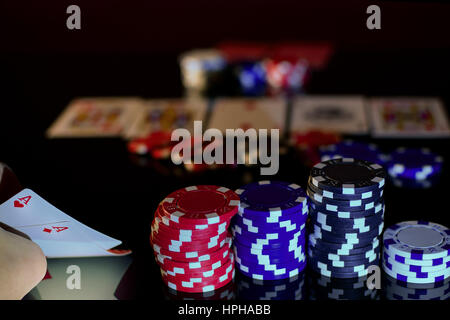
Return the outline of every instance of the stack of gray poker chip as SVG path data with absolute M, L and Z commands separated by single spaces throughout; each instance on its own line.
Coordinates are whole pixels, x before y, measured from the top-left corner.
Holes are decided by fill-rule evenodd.
M 308 252 L 308 264 L 311 269 L 324 276 L 336 278 L 356 278 L 368 275 L 369 266 L 379 264 L 380 250 L 380 242 L 378 238 L 382 232 L 384 224 L 384 208 L 383 193 L 386 174 L 383 168 L 378 164 L 350 158 L 341 158 L 325 161 L 317 164 L 312 168 L 308 184 L 307 193 L 309 197 L 309 211 L 311 219 Z

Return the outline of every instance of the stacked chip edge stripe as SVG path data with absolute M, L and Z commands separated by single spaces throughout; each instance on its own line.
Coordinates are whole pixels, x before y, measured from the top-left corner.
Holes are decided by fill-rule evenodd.
M 379 164 L 367 161 L 350 158 L 337 158 L 318 163 L 312 168 L 308 183 L 309 209 L 310 219 L 308 251 L 308 264 L 311 269 L 323 277 L 327 277 L 341 279 L 362 277 L 367 275 L 368 269 L 371 265 L 378 265 L 380 258 L 380 242 L 377 238 L 381 235 L 384 225 L 384 203 L 383 196 L 386 174 L 383 168 Z
M 306 265 L 305 248 L 306 231 L 305 227 L 307 218 L 308 206 L 306 193 L 299 185 L 291 183 L 278 181 L 261 181 L 246 185 L 236 190 L 241 200 L 238 216 L 232 221 L 232 227 L 234 238 L 234 247 L 236 258 L 236 266 L 242 275 L 259 280 L 278 280 L 290 278 L 301 274 Z
M 237 213 L 239 206 L 239 196 L 228 188 L 210 185 L 199 185 L 183 188 L 171 193 L 158 205 L 151 226 L 151 232 L 150 241 L 154 251 L 155 260 L 160 268 L 163 282 L 172 290 L 190 293 L 203 293 L 215 290 L 225 286 L 234 278 L 234 255 L 232 251 L 232 239 L 228 230 L 232 217 Z
M 386 229 L 383 235 L 383 244 L 382 267 L 386 274 L 395 279 L 406 283 L 423 284 L 439 283 L 447 280 L 450 276 L 450 230 L 446 227 L 437 223 L 425 221 L 403 221 L 395 224 Z

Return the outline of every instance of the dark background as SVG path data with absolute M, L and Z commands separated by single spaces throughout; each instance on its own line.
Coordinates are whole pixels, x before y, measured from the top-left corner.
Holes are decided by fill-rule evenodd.
M 148 243 L 149 225 L 158 202 L 171 191 L 192 184 L 215 184 L 237 189 L 248 176 L 259 179 L 255 169 L 220 170 L 201 174 L 175 174 L 175 168 L 169 166 L 169 172 L 161 173 L 150 167 L 140 167 L 133 164 L 126 151 L 125 142 L 119 139 L 45 140 L 44 132 L 72 98 L 79 96 L 117 96 L 174 97 L 183 95 L 177 62 L 178 54 L 188 49 L 213 46 L 222 40 L 240 40 L 270 42 L 285 40 L 330 41 L 336 45 L 336 52 L 326 69 L 313 75 L 308 93 L 339 94 L 440 96 L 450 106 L 450 4 L 439 2 L 375 1 L 207 1 L 17 1 L 5 0 L 0 3 L 0 112 L 0 160 L 11 166 L 25 187 L 29 187 L 59 208 L 92 227 L 124 241 L 126 246 L 135 251 L 135 268 L 141 282 L 135 297 L 151 297 L 161 299 L 161 291 L 147 289 L 160 278 Z M 445 206 L 446 182 L 449 178 L 447 165 L 441 183 L 429 191 L 407 191 L 388 186 L 386 193 L 386 224 L 420 218 L 450 225 Z M 302 166 L 293 151 L 282 158 L 281 169 L 276 179 L 294 181 L 305 187 L 308 169 Z M 433 140 L 377 140 L 381 147 L 388 151 L 400 145 L 427 146 L 448 157 L 448 139 Z M 66 7 L 77 3 L 81 8 L 82 30 L 72 32 L 66 28 Z M 377 4 L 381 6 L 382 29 L 373 31 L 366 29 L 366 9 L 369 4 Z

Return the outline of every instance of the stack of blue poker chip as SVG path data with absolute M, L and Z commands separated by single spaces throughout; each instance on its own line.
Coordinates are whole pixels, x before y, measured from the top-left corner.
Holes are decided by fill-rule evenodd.
M 352 278 L 346 279 L 340 279 L 327 277 L 319 274 L 312 274 L 309 278 L 309 298 L 312 300 L 375 300 L 379 297 L 378 290 L 368 288 L 366 284 L 367 277 Z
M 239 81 L 241 89 L 242 94 L 246 96 L 263 96 L 266 91 L 266 73 L 263 62 L 258 61 L 248 61 L 239 63 L 236 67 L 236 71 Z
M 331 159 L 342 158 L 356 158 L 384 165 L 386 161 L 386 156 L 379 150 L 378 146 L 374 144 L 370 144 L 363 142 L 359 142 L 351 140 L 344 140 L 339 143 L 320 147 L 319 150 L 321 161 L 326 161 Z
M 293 277 L 301 273 L 306 266 L 305 247 L 305 237 L 306 231 L 305 226 L 308 215 L 307 197 L 302 188 L 295 184 L 277 181 L 262 181 L 246 185 L 235 192 L 240 196 L 240 207 L 238 213 L 232 220 L 232 231 L 234 238 L 234 249 L 237 267 L 241 273 L 253 279 L 262 280 L 279 280 Z
M 304 272 L 290 278 L 284 279 L 267 281 L 254 279 L 245 276 L 237 272 L 238 279 L 237 286 L 237 298 L 240 300 L 301 300 L 305 298 L 305 288 L 304 284 L 305 280 L 305 276 Z
M 385 280 L 384 289 L 384 297 L 388 300 L 450 300 L 450 283 L 449 279 L 437 283 L 425 284 L 421 284 L 407 283 L 393 278 L 387 275 L 384 279 Z
M 383 235 L 383 261 L 382 265 L 385 272 L 393 278 L 404 282 L 418 284 L 438 283 L 444 281 L 450 277 L 450 230 L 446 227 L 436 223 L 423 221 L 407 221 L 393 225 L 386 229 Z
M 308 250 L 309 265 L 312 270 L 324 276 L 334 278 L 359 278 L 367 275 L 370 265 L 379 265 L 380 249 L 378 236 L 382 233 L 384 222 L 384 206 L 383 193 L 386 174 L 383 168 L 376 163 L 350 158 L 338 158 L 316 164 L 312 169 L 308 183 L 307 194 L 309 198 L 309 211 L 311 219 Z
M 441 172 L 443 163 L 443 157 L 433 153 L 428 149 L 424 148 L 420 149 L 404 148 L 403 147 L 397 149 L 389 155 L 389 159 L 386 164 L 386 167 L 392 182 L 395 186 L 403 188 L 417 188 L 424 189 L 432 187 L 437 181 Z

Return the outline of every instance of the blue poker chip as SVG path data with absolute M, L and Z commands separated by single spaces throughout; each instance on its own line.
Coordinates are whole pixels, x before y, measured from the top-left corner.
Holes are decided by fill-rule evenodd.
M 309 246 L 313 245 L 317 248 L 325 248 L 331 252 L 353 252 L 360 249 L 364 250 L 372 245 L 372 242 L 366 243 L 335 243 L 326 241 L 318 238 L 315 234 L 311 233 L 309 236 Z M 378 239 L 375 238 L 373 241 L 375 244 Z
M 384 249 L 384 256 L 389 257 L 400 263 L 405 264 L 421 266 L 436 266 L 446 264 L 450 262 L 450 256 L 431 259 L 421 260 L 406 258 L 406 257 L 395 254 L 390 254 L 386 252 L 386 249 Z
M 297 214 L 299 215 L 295 215 L 290 219 L 283 220 L 279 220 L 276 222 L 268 222 L 263 220 L 257 219 L 250 219 L 243 217 L 239 215 L 235 215 L 232 219 L 232 225 L 239 225 L 242 229 L 252 233 L 270 233 L 274 232 L 278 233 L 285 232 L 289 232 L 301 228 L 301 226 L 305 224 L 307 219 L 307 215 Z
M 384 188 L 386 175 L 383 167 L 378 164 L 361 160 L 350 158 L 341 158 L 318 163 L 311 169 L 310 178 L 310 183 L 316 187 L 325 190 L 337 193 L 346 194 L 358 194 L 370 191 L 380 191 Z
M 305 269 L 306 265 L 306 261 L 297 267 L 299 268 L 285 270 L 285 272 L 277 272 L 261 270 L 252 270 L 248 267 L 240 264 L 236 261 L 236 266 L 241 273 L 253 279 L 264 280 L 277 280 L 290 278 L 299 274 Z
M 370 263 L 379 260 L 379 253 L 374 253 L 373 255 L 366 257 L 354 260 L 331 260 L 326 257 L 318 255 L 318 254 L 312 252 L 312 250 L 308 249 L 308 257 L 313 260 L 322 262 L 332 267 L 351 267 Z
M 240 207 L 245 215 L 268 216 L 274 214 L 286 214 L 300 211 L 302 207 L 307 207 L 307 198 L 306 194 L 300 186 L 286 182 L 274 181 L 261 181 L 259 182 L 249 184 L 235 191 L 240 196 Z
M 383 259 L 387 266 L 391 265 L 395 265 L 397 269 L 406 271 L 411 272 L 423 273 L 430 272 L 436 272 L 441 271 L 445 269 L 450 269 L 450 261 L 445 261 L 447 262 L 442 261 L 442 263 L 429 266 L 424 266 L 415 264 L 411 264 L 407 263 L 402 259 L 395 259 L 394 257 L 390 257 L 386 252 L 383 252 Z
M 380 253 L 380 249 L 379 247 L 375 247 L 375 248 L 359 254 L 345 255 L 341 255 L 330 253 L 316 249 L 315 247 L 309 246 L 308 250 L 308 254 L 313 257 L 317 256 L 317 257 L 328 260 L 335 261 L 344 261 L 342 262 L 368 259 Z
M 383 195 L 384 189 L 379 190 L 369 191 L 357 194 L 345 194 L 330 192 L 332 191 L 323 190 L 315 186 L 311 183 L 311 179 L 309 177 L 308 184 L 308 189 L 312 191 L 314 194 L 319 195 L 327 199 L 333 199 L 342 201 L 357 200 L 363 200 L 373 198 L 381 198 Z
M 327 242 L 342 244 L 346 243 L 347 244 L 360 244 L 362 245 L 371 243 L 381 233 L 383 226 L 381 223 L 378 230 L 374 230 L 365 234 L 351 233 L 343 233 L 341 234 L 328 232 L 321 229 L 316 226 L 314 230 L 313 234 L 315 238 L 320 239 Z
M 241 243 L 250 247 L 254 247 L 256 248 L 264 245 L 268 247 L 266 248 L 272 247 L 275 249 L 281 246 L 287 246 L 292 247 L 295 243 L 303 242 L 305 238 L 306 230 L 302 229 L 297 229 L 288 233 L 265 233 L 259 234 L 251 233 L 241 229 L 238 225 L 232 226 L 232 233 L 235 238 Z
M 329 210 L 325 207 L 316 205 L 311 201 L 309 204 L 309 212 L 319 212 L 340 218 L 360 218 L 370 216 L 377 214 L 384 215 L 384 200 L 374 206 L 373 208 L 367 210 L 361 211 L 339 210 L 333 211 L 335 210 Z
M 322 270 L 326 270 L 335 273 L 356 273 L 361 272 L 368 269 L 368 267 L 374 265 L 378 265 L 379 263 L 379 259 L 375 259 L 371 261 L 361 262 L 361 264 L 353 265 L 355 266 L 343 267 L 339 267 L 330 265 L 328 262 L 324 261 L 320 261 L 319 259 L 315 258 L 308 257 L 308 264 L 313 267 L 316 267 Z
M 258 247 L 255 245 L 262 246 L 266 246 L 266 248 L 271 248 L 275 249 L 281 246 L 291 246 L 304 240 L 306 231 L 303 229 L 297 229 L 288 233 L 276 233 L 256 234 L 252 233 L 242 230 L 239 226 L 235 225 L 232 229 L 232 233 L 236 240 L 245 245 L 246 244 L 249 246 Z
M 443 281 L 450 276 L 450 269 L 448 269 L 442 273 L 422 273 L 420 274 L 400 271 L 398 270 L 391 270 L 383 261 L 382 266 L 384 271 L 390 276 L 398 280 L 406 282 L 417 283 L 430 283 Z
M 322 222 L 317 221 L 313 221 L 313 227 L 316 228 L 316 227 L 333 234 L 338 234 L 340 235 L 350 233 L 354 233 L 359 234 L 362 236 L 369 233 L 374 231 L 375 230 L 379 230 L 379 227 L 383 222 L 374 223 L 366 226 L 347 226 L 339 224 L 326 224 Z
M 387 165 L 388 174 L 394 177 L 400 177 L 415 180 L 425 180 L 431 176 L 437 175 L 441 171 L 443 163 L 443 158 L 427 149 L 397 148 L 394 152 L 391 153 L 391 158 Z
M 368 272 L 367 268 L 363 270 L 355 272 L 340 272 L 332 271 L 322 268 L 321 268 L 316 265 L 312 264 L 308 264 L 308 267 L 313 271 L 323 276 L 334 278 L 348 279 L 353 278 L 358 278 L 362 277 L 367 276 Z
M 236 66 L 236 71 L 237 75 L 243 95 L 248 96 L 260 96 L 265 94 L 266 88 L 266 74 L 264 66 L 261 62 L 247 61 L 248 62 L 243 62 Z
M 450 257 L 450 230 L 446 227 L 436 223 L 423 221 L 407 221 L 393 225 L 386 229 L 383 235 L 383 242 L 385 250 L 390 256 L 398 255 L 413 260 L 426 260 Z
M 435 186 L 439 181 L 439 176 L 435 176 L 427 179 L 421 180 L 406 179 L 401 177 L 393 178 L 391 177 L 389 180 L 394 186 L 398 188 L 413 189 L 429 189 Z
M 324 202 L 319 202 L 310 197 L 309 200 L 310 200 L 310 204 L 314 204 L 317 209 L 320 210 L 330 211 L 334 212 L 351 211 L 349 212 L 358 211 L 356 212 L 367 211 L 373 209 L 378 205 L 381 203 L 383 203 L 382 199 L 377 199 L 373 201 L 364 203 L 360 203 L 359 205 L 351 205 L 356 203 L 348 203 L 347 205 L 337 204 L 332 204 Z
M 263 271 L 270 271 L 277 272 L 277 270 L 285 270 L 298 268 L 302 264 L 306 262 L 306 257 L 307 256 L 303 255 L 298 258 L 278 263 L 274 263 L 264 260 L 260 260 L 248 259 L 244 256 L 236 257 L 236 261 L 240 264 L 248 267 L 251 272 L 256 270 Z
M 346 200 L 340 199 L 333 199 L 327 198 L 313 191 L 308 187 L 306 191 L 308 196 L 310 200 L 319 205 L 331 205 L 339 207 L 361 207 L 360 211 L 365 209 L 362 208 L 367 204 L 371 203 L 375 203 L 379 201 L 381 197 L 380 196 L 371 198 L 361 199 Z
M 237 256 L 245 261 L 249 261 L 249 263 L 258 264 L 276 264 L 280 265 L 292 262 L 297 260 L 298 261 L 305 258 L 305 253 L 303 249 L 298 250 L 289 254 L 281 256 L 276 256 L 260 254 L 254 254 L 250 253 L 246 250 L 241 250 L 240 248 L 234 247 L 235 256 Z
M 251 239 L 267 239 L 276 240 L 274 239 L 282 240 L 286 240 L 288 241 L 294 237 L 300 235 L 301 231 L 305 229 L 305 223 L 300 225 L 296 224 L 289 224 L 285 230 L 284 228 L 278 229 L 273 229 L 265 230 L 260 227 L 256 229 L 260 232 L 254 232 L 255 228 L 248 228 L 248 225 L 246 225 L 235 223 L 231 228 L 234 233 L 239 236 L 245 237 Z
M 323 146 L 319 148 L 319 152 L 321 157 L 321 161 L 326 161 L 331 159 L 342 158 L 355 158 L 371 162 L 377 163 L 382 165 L 384 163 L 382 154 L 379 149 L 375 144 L 371 144 L 349 140 L 345 140 L 335 144 L 331 145 Z
M 269 254 L 274 255 L 281 254 L 279 255 L 285 254 L 290 252 L 294 252 L 305 245 L 305 238 L 301 237 L 292 241 L 287 243 L 285 242 L 272 243 L 268 245 L 264 245 L 260 243 L 255 243 L 247 242 L 243 239 L 239 237 L 235 237 L 234 242 L 235 246 L 246 248 L 255 252 L 259 252 L 263 254 Z
M 319 211 L 310 211 L 311 220 L 323 224 L 333 226 L 341 226 L 346 229 L 349 228 L 353 228 L 355 229 L 367 226 L 371 226 L 383 222 L 383 218 L 384 218 L 383 214 L 376 214 L 359 218 L 343 218 L 337 217 L 333 215 L 323 213 Z

